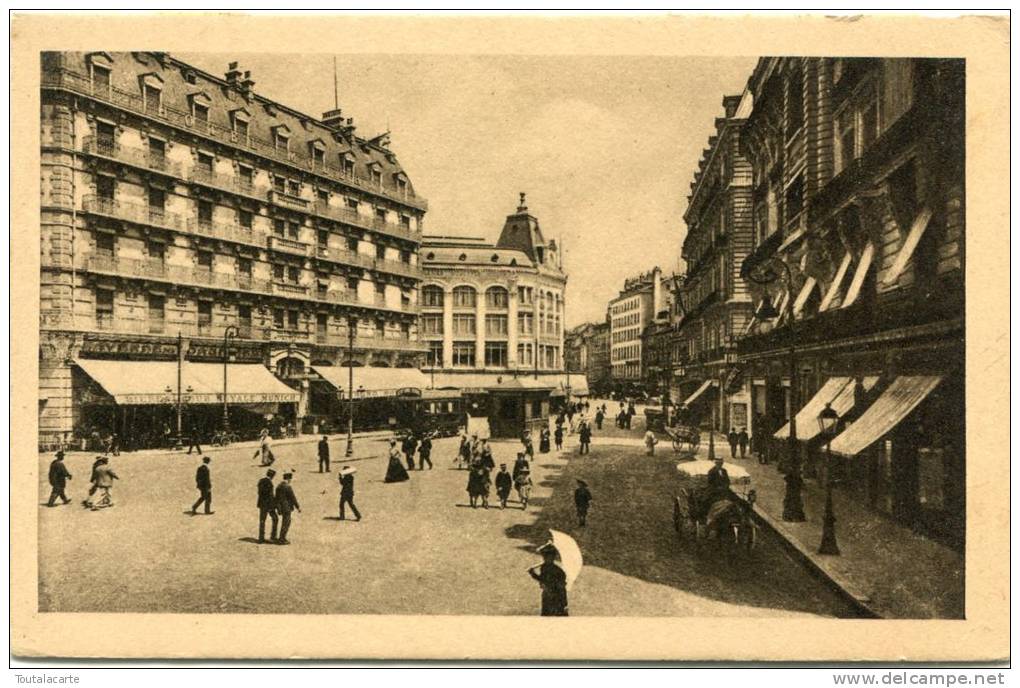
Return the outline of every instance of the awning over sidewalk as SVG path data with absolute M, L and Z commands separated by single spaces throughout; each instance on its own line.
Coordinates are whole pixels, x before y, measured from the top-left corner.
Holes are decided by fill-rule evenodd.
M 566 389 L 566 375 L 540 374 L 537 378 L 533 375 L 521 371 L 515 379 L 514 374 L 482 373 L 435 373 L 435 388 L 458 389 L 468 393 L 475 392 L 480 392 L 517 380 L 515 384 L 524 389 Z M 580 394 L 575 390 L 580 381 L 584 381 L 585 389 L 587 389 L 587 381 L 583 376 L 571 373 L 570 380 L 573 395 Z
M 902 376 L 895 379 L 879 397 L 857 420 L 831 442 L 831 452 L 850 457 L 855 456 L 886 435 L 926 398 L 942 380 L 942 376 Z
M 831 377 L 826 382 L 811 399 L 796 415 L 797 435 L 798 440 L 807 441 L 815 438 L 820 432 L 818 417 L 827 402 L 840 417 L 852 409 L 854 402 L 854 394 L 855 380 L 850 377 Z M 862 379 L 862 383 L 866 391 L 872 390 L 878 380 L 878 376 L 870 376 Z M 773 436 L 778 439 L 787 439 L 789 435 L 789 423 L 785 423 Z
M 572 373 L 569 375 L 562 375 L 560 382 L 560 386 L 565 392 L 569 389 L 570 396 L 587 396 L 589 393 L 587 378 L 584 374 Z
M 74 363 L 121 405 L 151 405 L 176 403 L 178 390 L 178 366 L 176 361 L 135 361 L 76 359 Z M 274 403 L 296 403 L 301 396 L 278 379 L 262 364 L 232 364 L 227 365 L 227 402 L 237 404 Z M 181 394 L 186 402 L 192 404 L 223 403 L 223 365 L 215 363 L 196 363 L 187 361 L 181 364 Z
M 397 368 L 362 366 L 355 366 L 351 368 L 344 366 L 313 366 L 313 370 L 334 387 L 346 395 L 349 384 L 349 371 L 353 371 L 353 385 L 356 397 L 359 394 L 366 397 L 393 396 L 400 390 L 410 388 L 424 390 L 430 386 L 429 376 L 414 368 Z
M 684 400 L 683 404 L 689 406 L 706 392 L 711 387 L 717 387 L 719 382 L 713 379 L 705 381 L 697 390 Z

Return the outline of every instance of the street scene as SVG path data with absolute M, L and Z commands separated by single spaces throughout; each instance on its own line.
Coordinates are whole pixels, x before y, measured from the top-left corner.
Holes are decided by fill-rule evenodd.
M 39 374 L 39 610 L 50 612 L 118 612 L 965 619 L 966 461 L 964 394 L 964 61 L 957 59 L 790 57 L 740 58 L 302 55 L 124 52 L 43 52 L 41 59 L 41 279 Z

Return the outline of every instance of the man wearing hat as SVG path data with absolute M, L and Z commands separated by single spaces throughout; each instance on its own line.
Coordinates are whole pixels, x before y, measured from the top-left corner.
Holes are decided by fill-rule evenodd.
M 339 481 L 341 485 L 339 507 L 339 520 L 345 520 L 345 506 L 349 506 L 357 522 L 361 520 L 361 516 L 353 501 L 354 493 L 354 474 L 356 470 L 348 466 L 343 466 L 339 475 Z
M 55 500 L 59 497 L 65 505 L 71 501 L 65 494 L 66 481 L 73 478 L 64 463 L 64 452 L 61 450 L 56 453 L 55 459 L 51 463 L 49 469 L 48 479 L 51 486 L 51 492 L 47 506 L 52 508 L 55 504 Z
M 257 504 L 259 511 L 259 543 L 264 543 L 265 522 L 268 515 L 271 519 L 271 540 L 276 542 L 277 538 L 278 519 L 275 501 L 273 479 L 276 473 L 274 469 L 268 469 L 265 476 L 258 481 L 257 488 L 258 495 Z
M 198 468 L 196 472 L 196 487 L 200 493 L 200 497 L 193 505 L 191 511 L 192 515 L 197 514 L 197 508 L 204 503 L 205 514 L 212 514 L 211 507 L 211 478 L 209 466 L 211 459 L 209 456 L 203 456 L 203 462 Z
M 541 616 L 568 616 L 568 604 L 566 586 L 566 574 L 562 568 L 555 563 L 558 552 L 551 542 L 538 549 L 543 557 L 543 563 L 528 570 L 531 577 L 539 583 L 542 591 L 541 602 Z
M 500 469 L 495 478 L 495 486 L 501 509 L 505 509 L 512 486 L 513 482 L 512 477 L 507 470 L 505 463 L 500 463 Z
M 330 472 L 330 453 L 327 435 L 323 435 L 318 445 L 319 472 Z
M 577 478 L 578 487 L 574 490 L 574 497 L 575 505 L 580 526 L 586 526 L 586 518 L 590 504 L 593 500 L 592 494 L 588 488 L 586 481 Z
M 282 545 L 286 545 L 290 544 L 287 538 L 291 522 L 291 514 L 293 510 L 301 511 L 298 501 L 290 483 L 292 476 L 291 472 L 283 473 L 283 482 L 278 485 L 276 489 L 276 508 L 280 514 L 281 518 L 281 525 L 278 544 Z

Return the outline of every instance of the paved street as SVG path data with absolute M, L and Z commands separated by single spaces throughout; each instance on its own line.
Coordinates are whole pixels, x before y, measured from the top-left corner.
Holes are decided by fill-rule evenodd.
M 575 453 L 539 455 L 533 465 L 535 484 L 533 504 L 526 513 L 519 508 L 474 510 L 467 506 L 466 472 L 453 469 L 455 438 L 436 443 L 434 471 L 414 472 L 409 483 L 383 484 L 385 441 L 359 439 L 353 464 L 358 468 L 356 502 L 366 518 L 362 523 L 336 520 L 337 474 L 318 475 L 314 443 L 278 446 L 277 469 L 295 469 L 294 487 L 303 511 L 295 516 L 290 547 L 256 544 L 255 484 L 263 472 L 246 448 L 227 449 L 212 456 L 214 516 L 187 514 L 197 495 L 194 485 L 195 456 L 158 454 L 113 457 L 111 464 L 120 477 L 113 490 L 116 507 L 93 513 L 81 507 L 93 455 L 74 454 L 69 457 L 71 505 L 40 509 L 40 608 L 45 611 L 331 613 L 531 615 L 537 613 L 540 591 L 524 570 L 539 561 L 533 550 L 553 527 L 575 535 L 584 554 L 586 566 L 569 596 L 572 615 L 695 616 L 853 615 L 850 607 L 790 558 L 773 536 L 763 530 L 760 548 L 749 556 L 709 550 L 698 555 L 677 542 L 671 526 L 671 498 L 677 486 L 672 453 L 662 445 L 653 459 L 633 444 L 642 430 L 598 432 L 590 458 Z M 579 476 L 588 481 L 596 498 L 587 528 L 576 527 L 571 493 Z M 512 463 L 518 444 L 494 443 L 496 462 Z M 40 456 L 40 503 L 47 499 L 46 456 Z M 332 441 L 333 456 L 342 455 L 343 440 Z

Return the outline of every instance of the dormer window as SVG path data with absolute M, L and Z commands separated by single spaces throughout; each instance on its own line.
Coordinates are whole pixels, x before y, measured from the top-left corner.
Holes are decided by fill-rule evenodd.
M 321 168 L 325 166 L 325 147 L 321 141 L 313 141 L 309 143 L 310 155 L 314 167 Z
M 231 116 L 232 130 L 237 140 L 246 141 L 249 135 L 249 129 L 250 115 L 246 109 L 241 108 L 231 112 Z
M 197 103 L 193 103 L 193 116 L 196 123 L 203 124 L 207 124 L 209 120 L 209 109 L 207 105 Z
M 87 58 L 93 90 L 97 92 L 109 92 L 111 85 L 112 59 L 108 53 L 102 52 L 88 54 Z
M 381 186 L 382 180 L 382 173 L 380 163 L 374 162 L 369 164 L 368 171 L 369 171 L 370 179 L 373 183 Z
M 143 92 L 144 106 L 145 111 L 151 113 L 158 113 L 161 108 L 161 89 L 145 83 Z
M 354 176 L 354 162 L 349 153 L 340 153 L 340 165 L 342 174 L 346 176 Z
M 290 138 L 289 133 L 284 127 L 276 127 L 274 130 L 274 146 L 276 150 L 285 152 L 289 151 Z

